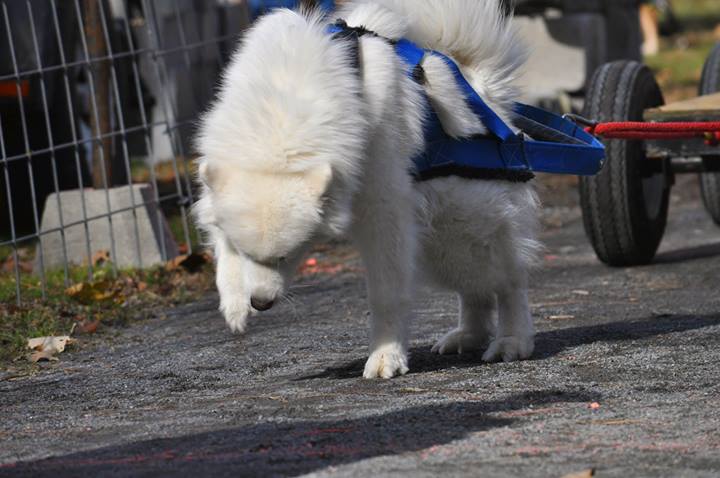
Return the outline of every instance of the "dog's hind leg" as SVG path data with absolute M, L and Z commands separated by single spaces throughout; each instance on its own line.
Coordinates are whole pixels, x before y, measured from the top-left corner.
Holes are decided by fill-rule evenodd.
M 441 338 L 432 348 L 432 353 L 447 354 L 462 353 L 485 348 L 489 343 L 495 331 L 494 319 L 496 308 L 495 294 L 460 294 L 460 310 L 458 327 L 450 331 Z
M 497 333 L 483 356 L 484 361 L 492 362 L 502 360 L 506 362 L 529 358 L 534 348 L 534 329 L 528 303 L 527 290 L 525 285 L 498 292 L 498 318 Z

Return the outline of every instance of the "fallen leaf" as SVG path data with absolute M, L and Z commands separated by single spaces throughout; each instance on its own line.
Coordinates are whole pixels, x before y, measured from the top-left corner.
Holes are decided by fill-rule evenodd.
M 313 275 L 320 274 L 335 275 L 344 272 L 357 272 L 357 268 L 345 265 L 344 263 L 326 262 L 322 262 L 315 258 L 309 258 L 301 265 L 298 271 L 299 275 Z
M 166 270 L 171 271 L 176 270 L 181 267 L 189 272 L 194 273 L 199 271 L 203 265 L 207 264 L 211 259 L 208 253 L 192 253 L 177 256 L 166 263 Z
M 35 362 L 42 360 L 58 360 L 55 355 L 64 351 L 66 346 L 75 342 L 76 341 L 67 335 L 65 336 L 47 336 L 28 339 L 28 348 L 35 351 L 30 356 L 30 361 Z
M 144 291 L 148 288 L 148 284 L 145 282 L 141 281 L 137 283 L 137 289 L 139 292 L 143 292 Z
M 110 251 L 106 250 L 99 250 L 94 253 L 92 257 L 92 266 L 98 266 L 110 262 Z
M 76 284 L 66 289 L 66 294 L 79 302 L 87 305 L 92 303 L 105 301 L 113 299 L 117 295 L 117 291 L 114 288 L 114 283 L 109 280 L 102 280 L 90 283 L 84 282 Z
M 76 329 L 79 333 L 86 334 L 91 334 L 96 332 L 100 322 L 100 319 L 95 319 L 97 320 L 92 321 L 88 319 L 83 319 L 77 323 L 77 327 Z
M 428 391 L 426 390 L 421 388 L 413 387 L 407 387 L 399 390 L 400 392 L 405 393 L 422 393 Z
M 1 267 L 2 271 L 7 272 L 14 272 L 15 270 L 16 262 L 14 256 L 10 254 L 3 262 Z M 33 269 L 33 265 L 31 261 L 23 260 L 22 259 L 17 262 L 18 271 L 22 273 L 31 273 Z
M 595 470 L 596 469 L 592 468 L 591 469 L 587 469 L 585 470 L 564 475 L 562 478 L 590 478 L 594 476 L 595 474 Z
M 47 351 L 41 351 L 32 353 L 29 358 L 31 362 L 35 363 L 43 360 L 50 361 L 59 361 L 59 359 L 53 355 L 56 355 L 49 350 Z
M 575 318 L 575 316 L 571 315 L 551 315 L 546 317 L 549 320 L 570 320 Z

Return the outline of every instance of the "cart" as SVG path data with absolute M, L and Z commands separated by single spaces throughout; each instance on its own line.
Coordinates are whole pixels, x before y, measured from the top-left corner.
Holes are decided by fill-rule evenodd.
M 665 105 L 661 91 L 650 69 L 635 61 L 617 61 L 603 65 L 594 73 L 587 92 L 582 116 L 572 118 L 586 125 L 586 130 L 602 139 L 606 148 L 606 163 L 598 175 L 580 178 L 580 200 L 585 231 L 599 259 L 610 266 L 631 266 L 649 263 L 653 259 L 664 233 L 668 212 L 669 194 L 676 174 L 692 173 L 699 174 L 703 202 L 713 221 L 720 226 L 720 43 L 712 51 L 704 64 L 698 98 Z

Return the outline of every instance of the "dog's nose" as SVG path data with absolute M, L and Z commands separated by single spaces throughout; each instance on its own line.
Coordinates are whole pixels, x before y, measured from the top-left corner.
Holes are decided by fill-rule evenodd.
M 265 311 L 270 309 L 274 304 L 274 300 L 267 301 L 253 297 L 251 299 L 251 306 L 255 309 L 259 311 Z

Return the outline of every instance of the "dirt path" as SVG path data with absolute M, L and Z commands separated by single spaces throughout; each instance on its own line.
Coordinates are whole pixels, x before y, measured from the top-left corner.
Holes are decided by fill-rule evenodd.
M 695 201 L 673 206 L 668 232 L 656 265 L 631 269 L 609 269 L 598 263 L 584 237 L 577 209 L 555 211 L 565 226 L 545 232 L 548 251 L 544 268 L 535 275 L 531 297 L 539 335 L 534 359 L 518 363 L 485 365 L 476 354 L 438 358 L 429 352 L 432 343 L 452 326 L 457 307 L 452 296 L 422 293 L 412 346 L 411 374 L 391 381 L 365 381 L 360 378 L 366 351 L 366 306 L 362 276 L 353 272 L 313 279 L 295 290 L 296 299 L 255 320 L 245 337 L 230 336 L 216 310 L 216 298 L 169 311 L 166 319 L 151 320 L 117 331 L 117 336 L 63 355 L 62 361 L 33 377 L 0 381 L 0 476 L 112 476 L 168 474 L 224 476 L 327 475 L 366 477 L 372 475 L 553 477 L 595 466 L 599 477 L 711 477 L 720 473 L 720 234 Z

